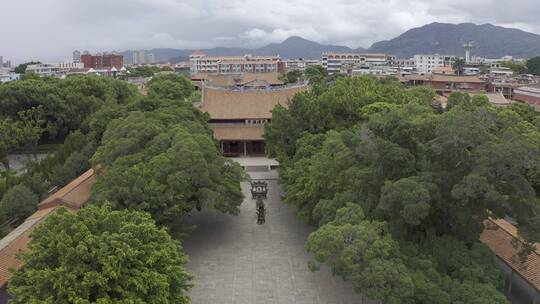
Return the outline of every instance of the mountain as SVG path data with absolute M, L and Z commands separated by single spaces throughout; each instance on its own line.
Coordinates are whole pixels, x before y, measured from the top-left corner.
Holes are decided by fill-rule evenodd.
M 284 58 L 313 58 L 320 59 L 323 52 L 350 52 L 357 51 L 345 46 L 329 45 L 324 45 L 297 36 L 293 36 L 280 43 L 276 43 L 270 44 L 264 47 L 253 50 L 253 55 L 274 54 L 278 54 Z M 364 49 L 359 49 L 358 52 L 366 51 Z
M 251 49 L 249 48 L 233 48 L 219 47 L 202 50 L 205 54 L 212 56 L 229 56 L 250 54 L 253 55 L 274 55 L 278 54 L 283 58 L 301 58 L 320 59 L 323 52 L 331 51 L 338 52 L 365 52 L 366 50 L 361 48 L 354 50 L 346 46 L 330 45 L 324 45 L 297 36 L 293 36 L 280 43 L 274 43 L 258 48 Z M 146 51 L 153 53 L 158 61 L 167 61 L 174 59 L 173 61 L 178 61 L 187 60 L 195 50 L 183 49 L 175 49 L 159 48 Z M 133 51 L 130 50 L 120 53 L 124 56 L 126 63 L 131 63 Z
M 502 56 L 509 55 L 519 58 L 527 58 L 536 56 L 540 54 L 540 35 L 535 34 L 516 29 L 502 27 L 489 24 L 478 25 L 470 23 L 455 24 L 439 23 L 432 23 L 418 28 L 414 28 L 393 39 L 375 43 L 367 50 L 370 52 L 380 52 L 393 54 L 401 58 L 409 58 L 417 54 L 432 54 L 437 53 L 441 54 L 462 55 L 464 54 L 463 44 L 470 42 L 473 44 L 472 54 L 490 58 L 501 58 Z
M 471 54 L 491 58 L 499 58 L 508 55 L 518 58 L 528 58 L 540 55 L 540 35 L 527 32 L 521 30 L 486 24 L 478 25 L 471 23 L 454 24 L 440 23 L 432 23 L 420 27 L 411 29 L 393 39 L 374 43 L 369 49 L 352 49 L 346 46 L 320 44 L 297 36 L 290 37 L 281 43 L 274 43 L 258 48 L 237 48 L 218 47 L 210 49 L 202 50 L 205 54 L 212 56 L 226 56 L 250 54 L 255 55 L 274 55 L 278 54 L 283 58 L 301 58 L 320 59 L 323 52 L 331 51 L 336 52 L 367 52 L 392 54 L 402 58 L 410 58 L 417 54 L 433 54 L 464 55 L 463 44 L 471 42 L 474 46 Z M 196 50 L 184 49 L 157 48 L 147 51 L 154 53 L 158 61 L 185 61 Z M 132 57 L 132 51 L 122 52 L 126 63 L 131 63 Z

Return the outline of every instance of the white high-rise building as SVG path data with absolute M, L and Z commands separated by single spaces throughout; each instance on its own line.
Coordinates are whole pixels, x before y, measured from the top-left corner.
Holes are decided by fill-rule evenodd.
M 415 67 L 417 72 L 425 74 L 431 74 L 435 68 L 442 66 L 451 66 L 455 61 L 457 57 L 452 55 L 446 55 L 432 54 L 430 55 L 415 55 L 413 59 L 414 59 Z
M 1 69 L 4 65 L 3 60 L 3 56 L 0 56 L 0 67 Z
M 356 69 L 362 66 L 363 67 L 392 65 L 396 59 L 396 57 L 388 54 L 368 53 L 340 53 L 326 52 L 322 54 L 322 66 L 327 70 L 329 74 L 340 73 L 346 72 L 348 70 Z
M 308 67 L 316 65 L 321 65 L 321 61 L 316 59 L 307 59 L 300 58 L 296 59 L 290 59 L 284 60 L 285 67 L 285 71 L 292 71 L 294 70 L 303 71 Z
M 133 51 L 132 56 L 133 54 L 132 63 L 136 65 L 139 64 L 139 65 L 148 63 L 147 62 L 146 57 L 146 51 L 142 50 L 137 50 L 139 51 Z
M 471 62 L 471 53 L 473 46 L 471 43 L 466 43 L 468 44 L 464 44 L 465 54 L 465 61 L 467 64 Z
M 77 50 L 76 49 L 73 53 L 72 58 L 74 63 L 75 62 L 80 62 L 81 60 L 81 52 Z
M 222 57 L 207 56 L 200 51 L 197 51 L 190 56 L 190 74 L 203 73 L 228 74 L 257 73 L 284 72 L 284 66 L 279 55 L 273 56 L 254 56 L 250 55 L 238 56 L 220 56 Z

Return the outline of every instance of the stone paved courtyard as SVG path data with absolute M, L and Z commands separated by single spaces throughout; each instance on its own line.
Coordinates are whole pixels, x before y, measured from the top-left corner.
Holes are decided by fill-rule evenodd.
M 255 204 L 249 194 L 249 183 L 241 184 L 246 197 L 241 207 L 241 213 L 237 216 L 224 215 L 213 211 L 195 212 L 190 222 L 198 227 L 183 244 L 191 259 L 188 268 L 196 277 L 197 285 L 191 292 L 192 303 L 197 304 L 350 304 L 364 304 L 373 303 L 354 293 L 351 286 L 338 277 L 333 277 L 327 267 L 317 272 L 310 272 L 307 266 L 310 256 L 304 249 L 304 243 L 310 231 L 309 227 L 296 219 L 293 210 L 281 203 L 279 186 L 276 179 L 269 181 L 269 190 L 267 204 L 267 219 L 265 225 L 256 225 Z M 261 172 L 252 175 L 261 177 Z

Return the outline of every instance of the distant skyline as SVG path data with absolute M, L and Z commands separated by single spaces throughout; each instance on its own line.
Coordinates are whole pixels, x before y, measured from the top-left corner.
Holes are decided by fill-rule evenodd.
M 412 0 L 408 1 L 396 0 L 369 1 L 365 0 L 335 0 L 331 1 L 309 0 L 126 0 L 94 0 L 90 1 L 74 0 L 2 0 L 0 6 L 0 56 L 17 63 L 30 60 L 57 61 L 70 57 L 73 50 L 103 51 L 158 48 L 208 48 L 216 46 L 258 47 L 273 42 L 280 42 L 291 36 L 298 36 L 322 43 L 344 45 L 354 48 L 368 47 L 375 42 L 392 38 L 411 28 L 434 22 L 462 23 L 469 22 L 480 24 L 487 23 L 516 28 L 535 33 L 540 33 L 540 6 L 537 0 L 515 0 L 502 6 L 501 0 Z

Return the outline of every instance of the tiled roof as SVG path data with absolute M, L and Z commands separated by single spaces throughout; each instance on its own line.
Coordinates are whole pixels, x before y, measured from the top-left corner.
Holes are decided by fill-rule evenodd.
M 239 125 L 215 124 L 211 126 L 214 132 L 214 137 L 219 140 L 263 140 L 264 129 L 264 125 Z
M 73 209 L 80 209 L 90 196 L 91 192 L 91 188 L 96 181 L 96 177 L 92 168 L 90 169 L 50 196 L 41 202 L 38 206 L 39 209 L 47 208 L 52 206 L 61 205 L 67 206 Z
M 433 70 L 433 74 L 454 74 L 455 72 L 453 68 L 449 66 L 440 66 L 438 67 L 437 67 Z
M 14 256 L 18 253 L 26 251 L 28 243 L 30 240 L 29 236 L 33 230 L 51 214 L 61 206 L 66 206 L 69 210 L 76 211 L 80 209 L 90 196 L 90 190 L 96 181 L 96 177 L 93 170 L 90 169 L 64 187 L 41 202 L 38 206 L 38 210 L 4 238 L 0 240 L 0 287 L 4 286 L 11 276 L 9 269 L 18 269 L 21 265 L 20 261 Z
M 252 82 L 257 81 L 263 81 L 269 84 L 270 85 L 282 85 L 285 83 L 284 82 L 278 79 L 278 73 L 248 73 L 244 74 L 240 83 L 238 84 L 243 85 L 247 85 Z
M 440 74 L 424 75 L 420 75 L 412 74 L 410 75 L 406 75 L 398 77 L 401 81 L 418 80 L 422 80 L 426 82 L 448 82 L 469 83 L 487 83 L 477 76 L 467 76 L 445 75 Z
M 540 246 L 536 243 L 534 250 L 528 255 L 526 260 L 522 263 L 518 260 L 517 255 L 520 249 L 515 247 L 512 243 L 523 244 L 522 239 L 518 236 L 518 232 L 516 227 L 504 219 L 498 219 L 496 220 L 491 218 L 485 221 L 485 228 L 480 236 L 480 240 L 490 248 L 496 255 L 513 269 L 533 287 L 540 292 Z
M 484 96 L 485 94 L 488 98 L 490 103 L 497 105 L 503 106 L 510 105 L 513 103 L 511 100 L 507 100 L 502 93 L 498 92 L 496 93 L 485 93 Z
M 27 245 L 30 240 L 29 236 L 36 226 L 44 220 L 54 211 L 60 207 L 56 206 L 36 211 L 33 215 L 27 218 L 25 222 L 12 231 L 0 241 L 0 287 L 4 286 L 11 276 L 9 269 L 17 269 L 21 267 L 21 262 L 15 256 L 17 253 L 27 251 Z
M 255 81 L 262 81 L 266 83 L 271 86 L 284 85 L 283 81 L 279 80 L 277 72 L 270 72 L 266 73 L 252 73 L 230 74 L 218 74 L 198 73 L 190 77 L 193 81 L 206 80 L 211 86 L 226 87 L 241 86 L 245 85 L 249 86 L 249 84 Z
M 203 92 L 201 111 L 210 113 L 211 119 L 270 119 L 272 115 L 271 112 L 274 107 L 279 104 L 286 106 L 296 93 L 307 90 L 307 86 L 297 86 L 277 89 L 251 90 L 228 90 L 216 88 L 204 87 Z
M 450 82 L 471 83 L 484 83 L 486 82 L 482 80 L 477 76 L 462 76 L 442 75 L 437 75 L 433 74 L 427 81 L 436 82 Z

